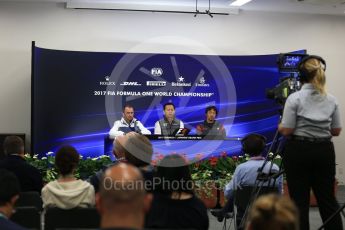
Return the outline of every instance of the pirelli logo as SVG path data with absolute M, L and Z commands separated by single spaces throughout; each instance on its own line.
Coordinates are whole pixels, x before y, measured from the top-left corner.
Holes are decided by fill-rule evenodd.
M 164 81 L 147 81 L 146 84 L 148 86 L 166 86 L 166 82 Z

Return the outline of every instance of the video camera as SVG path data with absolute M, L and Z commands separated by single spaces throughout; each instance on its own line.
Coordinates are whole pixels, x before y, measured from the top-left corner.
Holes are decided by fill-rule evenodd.
M 280 73 L 287 73 L 291 74 L 280 79 L 280 83 L 273 88 L 269 89 L 266 89 L 266 97 L 269 99 L 273 99 L 281 105 L 284 105 L 287 98 L 290 94 L 297 91 L 301 89 L 301 85 L 300 80 L 295 77 L 299 75 L 299 70 L 298 68 L 299 64 L 307 54 L 300 54 L 287 53 L 283 54 L 280 54 L 278 58 L 277 65 L 278 63 L 278 69 Z

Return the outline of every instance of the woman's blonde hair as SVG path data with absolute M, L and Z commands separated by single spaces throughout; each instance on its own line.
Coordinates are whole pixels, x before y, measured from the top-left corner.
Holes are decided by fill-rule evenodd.
M 305 62 L 302 66 L 306 75 L 307 75 L 307 79 L 309 80 L 309 83 L 313 84 L 313 85 L 317 91 L 321 94 L 325 94 L 326 93 L 325 89 L 325 85 L 326 81 L 324 67 L 320 60 L 319 60 L 316 58 L 311 58 Z
M 282 196 L 275 194 L 270 194 L 268 195 L 264 195 L 258 198 L 254 203 L 250 211 L 248 218 L 247 226 L 247 230 L 299 230 L 298 212 L 297 208 L 291 200 L 287 197 Z

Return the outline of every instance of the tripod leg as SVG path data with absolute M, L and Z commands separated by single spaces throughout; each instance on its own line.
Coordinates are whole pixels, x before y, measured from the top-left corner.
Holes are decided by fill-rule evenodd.
M 341 213 L 344 218 L 345 218 L 345 214 L 343 209 L 341 212 Z
M 215 209 L 218 209 L 222 208 L 220 202 L 220 190 L 219 185 L 220 184 L 216 183 L 216 204 Z
M 320 230 L 324 228 L 325 228 L 325 227 L 329 222 L 333 220 L 333 218 L 339 214 L 341 211 L 343 214 L 344 207 L 345 209 L 345 204 L 341 207 L 326 220 L 323 224 L 324 225 L 319 226 L 321 227 L 317 229 Z

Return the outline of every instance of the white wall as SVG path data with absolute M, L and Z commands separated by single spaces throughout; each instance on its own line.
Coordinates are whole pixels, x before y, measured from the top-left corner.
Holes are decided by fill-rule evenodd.
M 1 81 L 0 90 L 0 133 L 7 132 L 25 132 L 30 138 L 30 105 L 31 41 L 35 40 L 38 46 L 49 48 L 69 50 L 126 51 L 133 50 L 134 46 L 140 46 L 134 51 L 153 52 L 184 53 L 195 53 L 206 54 L 212 51 L 205 51 L 193 46 L 193 42 L 201 44 L 218 54 L 229 55 L 240 55 L 267 54 L 291 51 L 305 48 L 311 53 L 323 56 L 327 61 L 328 90 L 338 98 L 342 109 L 341 115 L 345 122 L 345 77 L 343 71 L 343 56 L 345 52 L 345 17 L 333 16 L 273 13 L 243 12 L 239 15 L 209 17 L 205 15 L 200 15 L 196 18 L 191 15 L 178 14 L 144 13 L 108 11 L 74 10 L 66 9 L 61 5 L 50 4 L 39 7 L 21 7 L 17 5 L 5 5 L 0 2 L 0 77 Z M 338 167 L 338 179 L 344 183 L 345 178 L 340 169 L 345 168 L 345 141 L 345 134 L 334 139 L 336 147 Z M 179 36 L 172 39 L 165 36 Z M 144 42 L 151 39 L 150 43 Z

